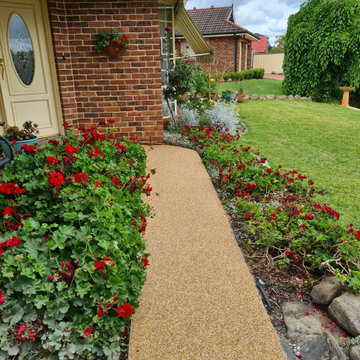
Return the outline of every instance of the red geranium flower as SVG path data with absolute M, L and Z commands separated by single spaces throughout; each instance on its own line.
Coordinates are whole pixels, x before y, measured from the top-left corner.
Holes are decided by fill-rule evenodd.
M 74 146 L 72 146 L 68 144 L 68 145 L 65 146 L 65 152 L 68 154 L 72 154 L 73 152 L 78 153 L 78 148 Z
M 102 185 L 103 184 L 99 181 L 97 182 L 93 182 L 94 185 L 98 187 L 101 187 Z
M 10 195 L 11 194 L 21 194 L 25 192 L 27 192 L 14 183 L 5 183 L 0 185 L 0 192 L 6 194 Z
M 125 302 L 123 305 L 124 306 L 118 306 L 115 310 L 117 313 L 119 317 L 127 317 L 131 316 L 135 309 L 134 307 L 133 307 L 129 304 Z
M 55 187 L 59 187 L 63 184 L 64 180 L 64 176 L 60 173 L 56 172 L 52 172 L 47 180 L 48 181 L 50 185 L 50 189 L 54 188 Z
M 6 207 L 3 211 L 3 213 L 4 217 L 6 215 L 11 215 L 11 214 L 16 212 L 16 211 L 9 207 Z
M 91 334 L 92 330 L 91 326 L 90 328 L 89 326 L 87 329 L 83 331 L 84 335 L 89 336 Z
M 102 309 L 98 309 L 97 314 L 99 318 L 104 314 L 104 311 Z
M 145 267 L 148 266 L 149 260 L 146 258 L 142 258 L 141 261 Z
M 6 242 L 8 247 L 12 248 L 20 244 L 21 243 L 20 238 L 13 236 L 12 237 L 12 238 Z
M 50 156 L 46 158 L 46 161 L 50 164 L 54 165 L 58 163 L 58 159 L 57 158 L 53 156 Z
M 4 296 L 3 290 L 0 290 L 0 305 L 6 302 Z
M 107 123 L 111 124 L 116 122 L 115 121 L 115 120 L 110 118 L 108 120 L 107 118 Z
M 80 172 L 72 175 L 75 179 L 74 181 L 77 183 L 81 183 L 83 179 L 83 181 L 84 185 L 87 186 L 88 184 L 89 183 L 85 180 L 88 179 L 88 175 L 85 173 Z
M 96 270 L 105 270 L 104 262 L 100 260 L 96 261 L 94 264 L 94 268 L 95 266 Z

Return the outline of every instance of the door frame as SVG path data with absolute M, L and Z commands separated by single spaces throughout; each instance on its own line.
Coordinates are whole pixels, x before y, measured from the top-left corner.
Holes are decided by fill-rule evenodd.
M 55 107 L 57 118 L 56 118 L 59 130 L 59 135 L 64 135 L 65 133 L 63 125 L 63 118 L 61 101 L 60 96 L 59 86 L 57 74 L 57 69 L 55 61 L 55 54 L 53 46 L 53 42 L 51 34 L 51 27 L 48 10 L 47 4 L 47 0 L 37 0 L 40 2 L 40 6 L 44 27 L 45 32 L 46 46 L 48 51 L 49 57 L 50 72 L 51 80 L 53 87 L 53 91 Z
M 65 133 L 63 125 L 63 118 L 58 79 L 57 74 L 57 67 L 56 67 L 53 44 L 51 33 L 51 27 L 47 5 L 47 0 L 33 0 L 34 2 L 38 2 L 40 9 L 40 14 L 39 14 L 42 18 L 44 31 L 45 43 L 46 48 L 48 53 L 48 59 L 50 75 L 50 81 L 52 86 L 54 101 L 56 118 L 56 122 L 59 130 L 57 134 L 46 136 L 44 138 L 53 136 L 64 135 Z M 7 120 L 6 117 L 4 99 L 0 88 L 0 114 L 5 121 Z

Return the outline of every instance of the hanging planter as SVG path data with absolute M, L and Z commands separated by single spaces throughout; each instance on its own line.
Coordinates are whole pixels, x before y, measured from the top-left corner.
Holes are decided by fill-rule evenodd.
M 105 32 L 98 32 L 97 37 L 97 45 L 92 49 L 96 52 L 101 53 L 106 51 L 111 56 L 117 56 L 124 53 L 128 48 L 128 44 L 129 42 L 127 37 L 124 33 L 117 30 L 110 30 Z

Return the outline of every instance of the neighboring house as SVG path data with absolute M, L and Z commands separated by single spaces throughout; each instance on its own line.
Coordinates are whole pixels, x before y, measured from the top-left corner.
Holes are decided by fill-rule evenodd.
M 202 9 L 197 9 L 187 10 L 194 23 L 208 43 L 214 54 L 214 62 L 219 65 L 217 71 L 227 70 L 229 72 L 246 70 L 251 68 L 251 43 L 260 39 L 246 29 L 236 24 L 234 17 L 233 6 L 217 7 L 213 7 Z M 188 51 L 189 55 L 193 55 L 186 39 L 180 29 L 176 29 L 176 49 L 179 54 Z
M 168 116 L 168 109 L 162 98 L 162 79 L 166 74 L 169 62 L 173 60 L 174 36 L 174 26 L 175 22 L 194 46 L 198 54 L 205 53 L 206 60 L 211 61 L 211 50 L 194 26 L 183 6 L 183 0 L 125 0 L 80 0 L 0 0 L 0 121 L 5 121 L 10 125 L 20 125 L 27 120 L 31 120 L 39 124 L 41 138 L 63 134 L 62 122 L 66 121 L 71 125 L 87 126 L 112 117 L 115 121 L 114 127 L 121 129 L 117 135 L 122 136 L 136 135 L 139 139 L 149 142 L 163 142 L 163 115 Z M 110 29 L 122 29 L 129 39 L 129 48 L 123 55 L 115 57 L 96 53 L 92 49 L 96 42 L 97 32 Z M 166 37 L 171 41 L 170 49 L 162 46 Z M 170 32 L 165 32 L 166 26 Z
M 268 53 L 268 45 L 269 37 L 260 34 L 256 34 L 256 36 L 260 38 L 260 40 L 252 42 L 251 47 L 254 53 Z

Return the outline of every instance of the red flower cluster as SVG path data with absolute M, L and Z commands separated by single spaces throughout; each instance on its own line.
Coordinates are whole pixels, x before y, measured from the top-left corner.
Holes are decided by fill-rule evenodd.
M 94 268 L 95 266 L 96 270 L 105 270 L 105 266 L 113 267 L 116 265 L 113 262 L 113 260 L 111 258 L 103 257 L 103 261 L 101 260 L 97 260 L 94 264 Z
M 70 155 L 71 154 L 75 152 L 76 153 L 78 153 L 78 148 L 74 146 L 72 146 L 68 144 L 68 145 L 65 146 L 65 152 Z
M 11 194 L 21 194 L 26 192 L 25 189 L 20 188 L 19 186 L 14 183 L 5 183 L 0 185 L 0 192 L 6 194 L 10 195 Z
M 46 160 L 49 164 L 54 165 L 58 163 L 58 159 L 57 158 L 53 156 L 50 156 L 46 158 Z
M 120 150 L 122 154 L 126 154 L 127 148 L 126 150 L 126 146 L 119 143 L 115 143 L 115 146 Z
M 23 150 L 26 154 L 27 155 L 31 155 L 35 154 L 37 148 L 34 146 L 33 145 L 23 144 L 21 148 L 21 150 Z
M 123 185 L 115 176 L 114 178 L 113 176 L 112 181 L 114 184 L 119 186 L 120 187 L 124 186 Z
M 5 297 L 4 299 L 4 294 L 3 290 L 0 290 L 0 305 L 6 302 Z
M 10 248 L 12 248 L 19 245 L 21 243 L 20 238 L 13 236 L 12 237 L 10 240 L 3 241 L 5 242 L 0 242 L 0 256 L 3 255 L 3 249 L 7 247 Z
M 12 213 L 16 213 L 16 211 L 9 207 L 7 207 L 3 210 L 3 214 L 4 216 L 14 214 Z
M 83 331 L 84 335 L 88 336 L 92 333 L 92 329 L 93 328 L 89 327 L 87 328 Z
M 141 261 L 145 267 L 148 266 L 149 262 L 150 261 L 146 258 L 142 258 Z
M 50 185 L 49 188 L 51 189 L 55 187 L 59 187 L 63 184 L 64 180 L 64 176 L 60 173 L 59 172 L 55 172 L 53 171 L 50 175 L 47 180 Z
M 35 341 L 37 336 L 38 336 L 39 330 L 42 325 L 40 320 L 38 320 L 31 323 L 27 323 L 27 324 L 22 323 L 16 328 L 14 330 L 17 339 L 23 342 L 27 341 L 33 342 Z
M 89 183 L 85 180 L 88 179 L 88 175 L 85 173 L 80 172 L 72 175 L 74 178 L 75 183 L 79 183 L 83 182 L 83 183 L 86 187 L 88 184 Z
M 102 185 L 103 184 L 99 181 L 95 182 L 92 183 L 97 187 L 101 187 Z
M 133 307 L 129 304 L 125 302 L 123 305 L 124 306 L 118 306 L 115 310 L 117 313 L 119 317 L 127 317 L 131 316 L 135 309 L 134 307 Z

